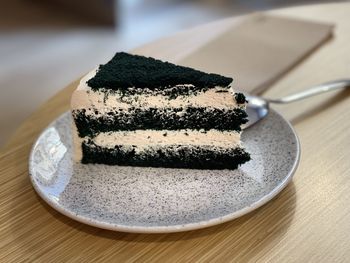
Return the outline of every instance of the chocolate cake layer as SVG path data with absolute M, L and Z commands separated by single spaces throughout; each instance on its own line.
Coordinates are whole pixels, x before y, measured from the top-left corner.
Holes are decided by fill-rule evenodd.
M 151 148 L 141 151 L 137 151 L 137 145 L 128 146 L 116 144 L 114 148 L 107 148 L 96 145 L 93 141 L 89 140 L 82 143 L 82 163 L 103 164 L 111 165 L 132 166 L 160 167 L 179 168 L 204 169 L 236 169 L 240 165 L 250 160 L 250 155 L 241 148 L 226 148 L 206 146 L 180 145 L 168 145 L 165 147 L 157 147 Z
M 229 109 L 205 108 L 200 108 L 188 107 L 186 108 L 150 108 L 146 109 L 138 108 L 134 108 L 127 110 L 118 110 L 108 112 L 102 115 L 96 110 L 95 115 L 86 115 L 86 109 L 77 110 L 73 110 L 72 114 L 80 137 L 91 136 L 91 137 L 100 132 L 105 132 L 119 130 L 135 130 L 139 129 L 170 130 L 191 129 L 198 130 L 202 129 L 207 130 L 214 129 L 218 130 L 239 131 L 241 130 L 240 126 L 247 122 L 247 115 L 244 109 L 239 108 Z

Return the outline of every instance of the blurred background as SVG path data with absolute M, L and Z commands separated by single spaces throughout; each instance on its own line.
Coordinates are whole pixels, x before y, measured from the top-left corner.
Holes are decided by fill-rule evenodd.
M 110 59 L 116 51 L 126 51 L 161 37 L 169 35 L 181 30 L 226 17 L 242 15 L 251 12 L 297 5 L 312 4 L 331 1 L 315 0 L 193 0 L 83 0 L 14 0 L 3 2 L 0 9 L 0 139 L 0 147 L 6 142 L 16 128 L 27 117 L 41 104 L 72 81 L 76 79 L 97 65 Z

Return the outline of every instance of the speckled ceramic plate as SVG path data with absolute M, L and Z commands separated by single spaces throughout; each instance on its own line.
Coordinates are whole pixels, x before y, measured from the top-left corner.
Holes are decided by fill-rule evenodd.
M 242 138 L 244 145 L 253 159 L 236 170 L 204 170 L 128 167 L 100 165 L 85 165 L 73 163 L 72 158 L 71 118 L 69 113 L 65 113 L 44 130 L 34 145 L 30 156 L 29 167 L 31 181 L 38 194 L 51 206 L 67 216 L 87 224 L 102 228 L 120 231 L 150 233 L 187 231 L 202 228 L 228 221 L 243 215 L 261 206 L 273 198 L 287 185 L 296 169 L 300 153 L 299 143 L 296 135 L 290 124 L 281 116 L 272 110 L 268 117 L 244 132 Z

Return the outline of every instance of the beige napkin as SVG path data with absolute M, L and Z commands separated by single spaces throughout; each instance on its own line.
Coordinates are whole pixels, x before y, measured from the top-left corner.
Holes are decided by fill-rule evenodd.
M 249 17 L 208 43 L 193 52 L 178 63 L 180 64 L 211 72 L 219 73 L 234 78 L 234 87 L 237 89 L 247 91 L 251 93 L 258 93 L 263 91 L 272 83 L 293 67 L 304 58 L 332 36 L 332 25 L 261 14 L 257 14 Z

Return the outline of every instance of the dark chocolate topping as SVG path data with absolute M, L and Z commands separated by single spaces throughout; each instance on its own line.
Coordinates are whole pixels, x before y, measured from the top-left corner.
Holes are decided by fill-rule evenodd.
M 160 88 L 166 88 L 177 85 L 184 84 L 191 84 L 198 88 L 206 89 L 217 86 L 227 87 L 232 82 L 232 78 L 221 76 L 217 74 L 207 73 L 193 69 L 188 67 L 180 66 L 167 62 L 148 57 L 128 54 L 129 53 L 119 52 L 107 63 L 100 66 L 95 76 L 86 82 L 93 90 L 97 90 L 101 88 L 106 88 L 114 90 L 124 90 L 130 87 L 155 89 Z

